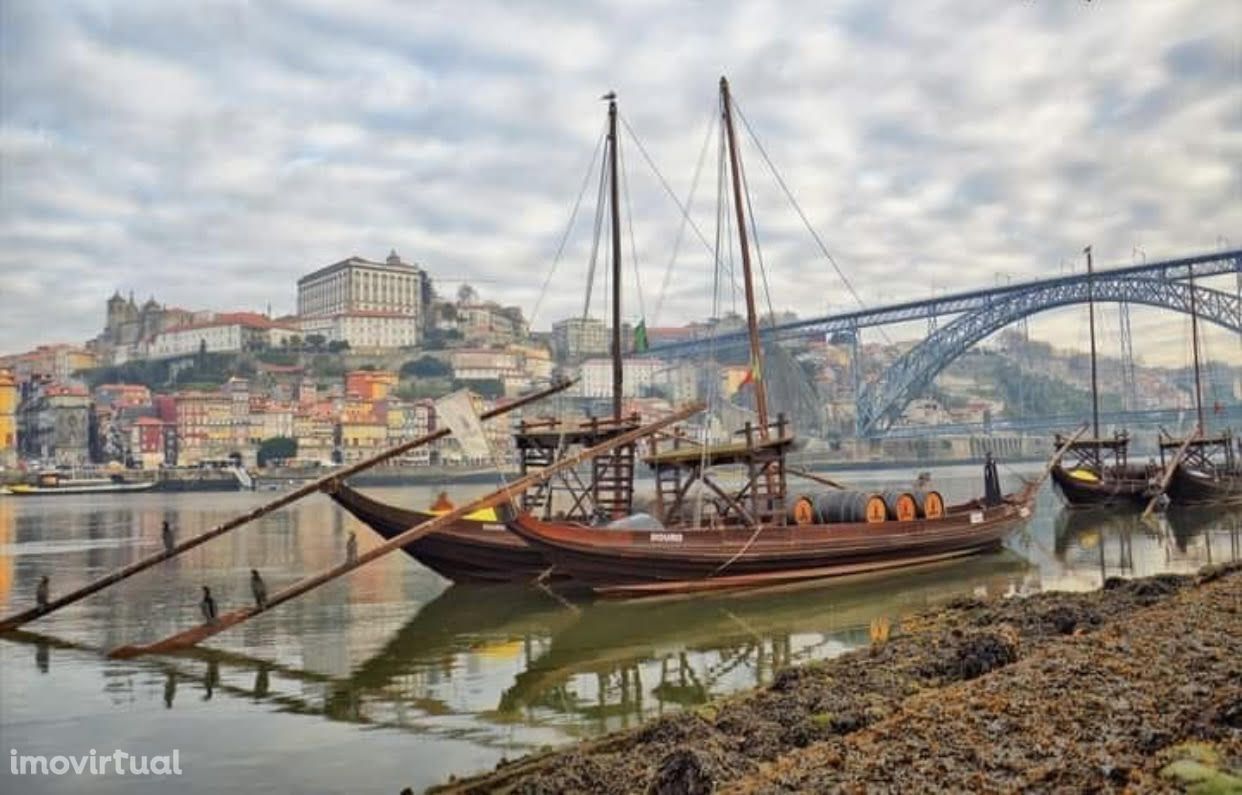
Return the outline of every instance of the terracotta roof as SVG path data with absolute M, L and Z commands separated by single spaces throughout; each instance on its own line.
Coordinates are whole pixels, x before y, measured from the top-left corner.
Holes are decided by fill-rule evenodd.
M 172 333 L 207 328 L 237 325 L 249 328 L 265 329 L 282 328 L 291 331 L 298 331 L 296 327 L 276 322 L 265 316 L 255 312 L 234 312 L 232 313 L 216 313 L 211 320 L 198 323 L 179 325 L 168 329 L 163 333 Z

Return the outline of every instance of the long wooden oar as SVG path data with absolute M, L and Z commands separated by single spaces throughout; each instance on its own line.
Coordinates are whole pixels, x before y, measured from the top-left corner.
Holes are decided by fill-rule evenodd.
M 50 601 L 46 606 L 31 608 L 0 620 L 0 632 L 10 631 L 134 575 L 163 561 L 169 559 L 322 489 L 334 482 L 342 480 L 401 454 L 448 436 L 452 432 L 446 427 L 396 446 L 341 470 L 333 472 L 240 516 L 234 518 L 203 533 L 176 544 L 171 548 L 141 559 L 75 590 Z M 490 419 L 562 391 L 572 385 L 575 381 L 569 380 L 519 398 L 510 403 L 492 409 L 480 415 L 480 419 Z
M 618 447 L 630 444 L 660 429 L 685 419 L 704 409 L 701 403 L 683 409 L 659 421 L 611 438 L 602 443 L 565 458 L 547 467 L 519 478 L 505 487 L 406 530 L 378 546 L 360 555 L 354 561 L 347 561 L 319 574 L 310 576 L 270 596 L 266 604 L 267 610 L 290 600 L 394 551 L 429 533 L 451 524 L 467 514 L 509 501 L 527 489 L 557 474 Z M 214 622 L 197 626 L 151 644 L 122 646 L 109 653 L 112 658 L 127 658 L 149 653 L 170 652 L 185 649 L 263 612 L 256 607 L 247 607 L 221 615 Z
M 1143 513 L 1141 518 L 1146 518 L 1151 515 L 1161 495 L 1163 495 L 1171 482 L 1172 478 L 1186 453 L 1191 443 L 1201 435 L 1201 430 L 1198 428 L 1186 437 L 1174 456 L 1169 462 L 1161 478 L 1157 487 Z

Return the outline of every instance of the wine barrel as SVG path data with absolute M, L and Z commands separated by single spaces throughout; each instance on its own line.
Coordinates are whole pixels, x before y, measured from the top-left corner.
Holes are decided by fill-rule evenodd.
M 888 512 L 883 500 L 879 495 L 866 492 L 841 490 L 823 493 L 816 496 L 814 502 L 815 511 L 819 521 L 826 524 L 837 523 L 857 523 L 861 522 L 876 523 L 885 521 Z
M 815 495 L 802 495 L 796 496 L 787 512 L 787 520 L 791 523 L 798 525 L 810 525 L 818 522 L 818 516 L 815 506 Z
M 914 496 L 910 492 L 896 491 L 885 491 L 881 495 L 887 510 L 887 515 L 890 520 L 905 521 L 912 521 L 918 518 L 918 504 Z
M 919 518 L 936 519 L 943 518 L 945 511 L 943 496 L 936 490 L 916 490 L 913 494 L 915 499 Z

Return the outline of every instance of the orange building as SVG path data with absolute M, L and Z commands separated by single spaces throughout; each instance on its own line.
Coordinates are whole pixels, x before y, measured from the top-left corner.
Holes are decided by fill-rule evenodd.
M 398 383 L 398 377 L 396 373 L 390 371 L 368 370 L 360 370 L 347 373 L 345 381 L 345 391 L 348 398 L 364 401 L 379 401 L 387 399 Z
M 16 463 L 17 453 L 17 386 L 11 372 L 7 370 L 0 370 L 0 466 L 12 466 Z

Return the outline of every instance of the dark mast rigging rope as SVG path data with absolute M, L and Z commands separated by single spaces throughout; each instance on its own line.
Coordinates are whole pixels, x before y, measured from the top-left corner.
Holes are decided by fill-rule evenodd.
M 831 265 L 859 307 L 864 310 L 868 308 L 855 288 L 838 263 L 829 252 L 821 237 L 814 228 L 760 141 L 735 98 L 733 104 L 749 135 L 767 166 L 793 208 L 814 240 L 823 255 Z M 876 328 L 888 343 L 892 345 L 892 341 L 888 336 L 882 326 Z
M 575 225 L 577 216 L 594 171 L 595 162 L 599 155 L 606 134 L 601 132 L 596 144 L 564 232 L 561 237 L 549 270 L 542 284 L 540 292 L 530 317 L 529 323 L 533 326 L 535 318 L 539 312 L 551 281 L 556 271 L 570 236 Z

